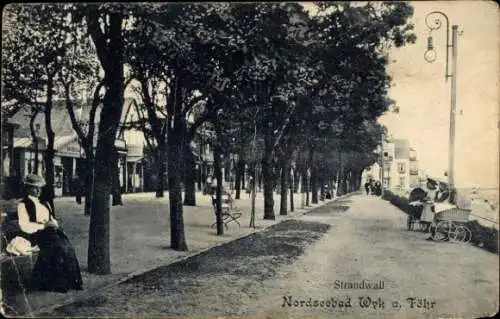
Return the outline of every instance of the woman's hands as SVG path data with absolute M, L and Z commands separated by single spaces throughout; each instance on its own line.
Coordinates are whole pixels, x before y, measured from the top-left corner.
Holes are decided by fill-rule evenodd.
M 54 219 L 52 219 L 50 220 L 45 223 L 45 227 L 50 227 L 57 228 L 59 227 L 58 222 Z

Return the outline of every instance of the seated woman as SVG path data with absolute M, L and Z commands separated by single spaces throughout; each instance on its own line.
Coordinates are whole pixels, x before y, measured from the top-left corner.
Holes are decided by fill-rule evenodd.
M 434 202 L 436 196 L 437 190 L 437 185 L 435 181 L 430 179 L 427 180 L 426 188 L 426 192 L 425 197 L 420 200 L 424 201 L 429 202 Z M 434 219 L 434 214 L 432 205 L 426 205 L 423 209 L 420 218 L 420 222 L 425 224 L 429 226 L 433 223 Z M 428 228 L 427 226 L 426 229 Z
M 450 192 L 446 184 L 442 182 L 439 183 L 439 188 L 437 193 L 435 202 L 439 202 L 440 203 L 444 202 L 449 199 L 450 193 Z
M 46 203 L 39 200 L 41 189 L 45 184 L 44 178 L 30 173 L 25 179 L 25 196 L 19 204 L 17 209 L 20 229 L 26 234 L 26 238 L 31 242 L 33 246 L 37 245 L 40 250 L 32 275 L 32 279 L 31 288 L 35 290 L 44 290 L 60 292 L 66 292 L 71 289 L 81 290 L 83 284 L 78 261 L 74 250 L 67 237 L 59 226 L 51 206 Z

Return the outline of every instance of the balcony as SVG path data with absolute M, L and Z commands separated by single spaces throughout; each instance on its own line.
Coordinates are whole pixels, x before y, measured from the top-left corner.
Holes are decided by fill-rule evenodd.
M 410 168 L 409 173 L 411 175 L 418 175 L 418 171 L 419 173 L 418 169 L 412 168 Z

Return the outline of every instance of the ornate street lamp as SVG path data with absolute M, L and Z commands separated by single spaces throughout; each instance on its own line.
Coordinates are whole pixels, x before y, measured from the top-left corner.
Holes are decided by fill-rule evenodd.
M 454 189 L 454 154 L 455 126 L 456 104 L 457 53 L 458 25 L 453 25 L 452 28 L 451 44 L 449 44 L 449 19 L 445 13 L 438 11 L 433 11 L 428 14 L 425 19 L 426 24 L 429 29 L 429 35 L 427 43 L 427 50 L 424 55 L 424 59 L 428 62 L 431 63 L 435 61 L 437 57 L 436 51 L 434 49 L 432 34 L 433 31 L 440 29 L 443 23 L 441 19 L 444 19 L 446 26 L 446 57 L 445 78 L 446 82 L 451 77 L 451 98 L 450 119 L 449 142 L 449 154 L 448 169 L 447 173 L 449 188 Z M 451 49 L 451 54 L 452 60 L 450 73 L 448 62 L 449 58 L 449 49 Z

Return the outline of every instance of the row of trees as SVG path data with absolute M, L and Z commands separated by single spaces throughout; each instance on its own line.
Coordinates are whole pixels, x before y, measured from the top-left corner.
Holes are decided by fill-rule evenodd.
M 116 157 L 111 156 L 120 122 L 125 90 L 134 90 L 141 98 L 140 119 L 128 125 L 142 130 L 150 147 L 155 149 L 159 180 L 156 196 L 163 196 L 163 162 L 167 162 L 169 191 L 171 247 L 176 250 L 187 250 L 183 220 L 182 184 L 185 191 L 184 205 L 195 205 L 195 159 L 191 145 L 203 127 L 210 127 L 213 132 L 214 165 L 216 178 L 221 181 L 220 156 L 229 152 L 238 154 L 236 184 L 241 185 L 242 168 L 248 163 L 254 178 L 257 167 L 262 172 L 264 187 L 264 219 L 275 219 L 273 187 L 279 181 L 282 193 L 280 214 L 287 214 L 287 192 L 291 176 L 310 176 L 310 183 L 303 183 L 312 194 L 312 202 L 317 201 L 317 189 L 338 175 L 344 192 L 347 179 L 359 180 L 361 170 L 375 160 L 373 153 L 382 129 L 375 121 L 392 104 L 386 95 L 391 80 L 386 71 L 389 49 L 416 41 L 409 20 L 413 12 L 410 5 L 400 2 L 356 4 L 317 2 L 317 14 L 312 15 L 298 3 L 138 4 L 66 4 L 8 5 L 4 11 L 2 78 L 2 100 L 17 100 L 17 107 L 27 107 L 44 113 L 48 141 L 45 156 L 47 183 L 53 188 L 54 134 L 51 125 L 51 111 L 54 98 L 64 99 L 74 128 L 83 147 L 90 172 L 87 177 L 90 218 L 88 268 L 91 273 L 106 274 L 110 272 L 109 247 L 109 198 L 112 188 L 113 173 L 117 166 Z M 77 121 L 74 108 L 82 99 L 82 92 L 90 92 L 91 103 L 85 123 Z M 217 207 L 218 235 L 223 233 L 219 202 Z M 290 175 L 292 162 L 299 174 Z M 217 194 L 220 199 L 221 188 L 218 182 Z

